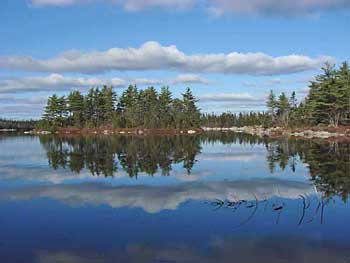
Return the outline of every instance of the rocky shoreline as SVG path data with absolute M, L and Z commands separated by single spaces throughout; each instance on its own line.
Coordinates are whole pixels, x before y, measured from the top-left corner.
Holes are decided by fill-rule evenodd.
M 32 134 L 48 134 L 71 135 L 191 135 L 198 134 L 203 132 L 203 130 L 198 128 L 188 129 L 151 129 L 139 128 L 131 129 L 123 128 L 125 129 L 102 128 L 60 128 L 55 131 L 51 131 L 40 129 L 33 130 L 25 133 Z
M 48 134 L 71 135 L 192 135 L 199 134 L 203 132 L 218 131 L 228 132 L 228 131 L 247 134 L 273 138 L 280 137 L 290 137 L 310 139 L 339 139 L 350 140 L 350 126 L 343 127 L 345 126 L 335 128 L 331 127 L 310 127 L 293 129 L 289 129 L 282 127 L 265 128 L 260 126 L 245 126 L 243 127 L 205 127 L 193 129 L 145 129 L 141 128 L 133 129 L 90 128 L 61 128 L 53 132 L 48 130 L 38 129 L 24 132 L 28 134 L 37 134 L 41 135 Z
M 335 138 L 350 139 L 350 127 L 341 127 L 337 128 L 327 127 L 322 128 L 318 127 L 310 127 L 302 129 L 287 129 L 283 127 L 278 127 L 266 128 L 259 126 L 246 126 L 242 127 L 218 128 L 203 127 L 202 129 L 205 131 L 229 131 L 261 136 L 270 137 L 292 137 L 312 139 L 312 138 L 319 139 L 328 139 Z

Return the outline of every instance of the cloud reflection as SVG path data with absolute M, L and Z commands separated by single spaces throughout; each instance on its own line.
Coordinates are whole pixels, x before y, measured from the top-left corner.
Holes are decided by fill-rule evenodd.
M 275 197 L 294 199 L 299 198 L 300 195 L 310 195 L 316 193 L 315 187 L 307 183 L 281 180 L 275 179 L 257 179 L 255 180 L 225 181 L 205 182 L 189 182 L 175 185 L 157 186 L 146 185 L 128 186 L 114 186 L 103 184 L 91 183 L 75 184 L 77 185 L 64 184 L 28 187 L 13 190 L 5 190 L 0 193 L 0 199 L 5 200 L 29 200 L 39 198 L 49 198 L 60 201 L 68 205 L 108 205 L 113 208 L 127 207 L 132 208 L 140 208 L 149 213 L 157 213 L 163 210 L 176 210 L 182 204 L 190 200 L 212 200 L 216 199 L 236 201 L 239 200 L 263 200 Z

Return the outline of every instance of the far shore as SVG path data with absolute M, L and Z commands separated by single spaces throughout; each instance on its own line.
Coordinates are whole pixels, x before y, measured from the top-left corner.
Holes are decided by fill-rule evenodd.
M 280 137 L 290 137 L 312 139 L 312 138 L 319 139 L 343 139 L 350 140 L 350 126 L 328 127 L 320 127 L 322 126 L 299 128 L 294 128 L 276 127 L 266 128 L 259 126 L 246 126 L 242 127 L 207 127 L 188 129 L 157 129 L 135 128 L 123 128 L 116 129 L 103 127 L 99 128 L 76 128 L 72 127 L 64 128 L 60 128 L 53 132 L 51 131 L 40 129 L 24 132 L 30 134 L 48 134 L 71 135 L 146 135 L 193 135 L 200 134 L 204 132 L 220 131 L 225 132 L 229 131 L 243 133 L 265 137 L 269 137 L 273 138 Z
M 112 134 L 121 135 L 191 135 L 203 133 L 203 129 L 199 128 L 183 129 L 172 129 L 174 128 L 168 129 L 164 128 L 160 129 L 135 128 L 112 128 L 108 127 L 94 128 L 79 128 L 69 127 L 67 128 L 60 128 L 53 132 L 41 129 L 36 129 L 26 133 L 41 134 L 51 134 L 51 133 L 63 135 L 65 134 L 88 135 L 98 134 L 103 135 L 114 135 Z
M 312 127 L 296 128 L 274 127 L 269 128 L 265 128 L 261 126 L 245 126 L 243 127 L 232 127 L 228 128 L 216 127 L 218 128 L 203 127 L 203 131 L 228 131 L 244 133 L 248 134 L 275 138 L 278 137 L 290 137 L 312 139 L 341 139 L 350 140 L 350 126 L 326 127 L 318 126 Z

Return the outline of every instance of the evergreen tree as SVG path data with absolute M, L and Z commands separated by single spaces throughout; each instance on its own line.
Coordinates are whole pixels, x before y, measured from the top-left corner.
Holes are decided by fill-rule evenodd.
M 68 103 L 68 109 L 70 116 L 70 124 L 74 126 L 82 127 L 84 124 L 84 98 L 82 94 L 78 91 L 74 91 L 69 94 L 67 99 Z
M 55 94 L 54 94 L 48 98 L 47 104 L 44 111 L 44 117 L 43 115 L 44 120 L 48 122 L 50 126 L 56 127 L 57 124 L 58 112 L 59 99 L 57 95 Z
M 284 125 L 288 126 L 289 122 L 289 116 L 291 108 L 287 97 L 285 93 L 283 91 L 279 97 L 279 98 L 277 106 L 277 114 L 279 118 L 279 121 Z
M 274 123 L 275 119 L 276 110 L 277 108 L 277 104 L 276 97 L 273 91 L 271 90 L 267 100 L 267 107 L 271 117 L 272 123 Z
M 171 118 L 173 119 L 172 124 L 173 122 L 172 127 L 177 129 L 182 128 L 185 126 L 184 124 L 186 116 L 185 115 L 185 107 L 183 101 L 177 98 L 176 97 L 173 101 L 172 114 L 173 117 Z
M 88 127 L 93 127 L 94 125 L 94 91 L 91 87 L 91 89 L 89 89 L 88 93 L 84 98 L 84 112 L 85 126 Z
M 185 128 L 196 127 L 200 127 L 200 112 L 196 105 L 197 100 L 196 100 L 191 91 L 188 87 L 186 91 L 183 95 L 184 115 L 184 122 L 183 124 Z
M 173 102 L 171 93 L 168 87 L 162 87 L 159 96 L 158 101 L 159 99 L 159 121 L 160 127 L 165 128 L 170 128 L 172 123 L 172 116 L 171 112 L 172 102 Z
M 112 86 L 108 87 L 109 86 L 103 86 L 102 91 L 101 97 L 100 99 L 100 103 L 102 103 L 101 107 L 103 122 L 106 123 L 111 123 L 115 109 L 116 99 L 116 94 L 113 90 L 113 88 Z
M 297 102 L 296 93 L 297 92 L 293 91 L 289 100 L 289 103 L 292 111 L 296 110 L 297 106 Z
M 153 87 L 148 87 L 142 94 L 142 99 L 141 97 L 142 104 L 143 124 L 144 128 L 159 128 L 159 110 L 158 99 L 158 95 L 156 91 Z
M 324 123 L 329 124 L 334 126 L 338 126 L 339 122 L 344 114 L 348 109 L 349 105 L 349 100 L 347 94 L 346 87 L 342 85 L 342 82 L 339 77 L 339 72 L 335 69 L 334 65 L 326 64 L 326 66 L 322 68 L 324 73 L 316 77 L 316 80 L 311 83 L 307 103 L 308 101 L 307 108 L 311 111 L 312 115 L 312 119 L 311 121 L 315 124 L 320 123 Z
M 127 89 L 127 90 L 123 92 L 121 97 L 119 103 L 118 107 L 121 112 L 121 113 L 123 120 L 124 126 L 127 128 L 133 128 L 138 126 L 140 122 L 140 116 L 141 112 L 140 107 L 139 93 L 136 86 L 130 85 Z

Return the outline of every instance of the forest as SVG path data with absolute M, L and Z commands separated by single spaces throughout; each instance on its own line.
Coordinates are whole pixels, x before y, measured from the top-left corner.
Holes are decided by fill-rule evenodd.
M 69 126 L 93 128 L 112 124 L 113 128 L 195 128 L 200 127 L 201 116 L 198 108 L 196 104 L 197 100 L 193 95 L 189 88 L 182 94 L 182 98 L 172 98 L 172 95 L 168 87 L 162 87 L 159 93 L 152 86 L 144 90 L 139 90 L 136 86 L 130 85 L 118 98 L 112 87 L 105 86 L 101 89 L 97 88 L 90 89 L 86 96 L 82 95 L 79 91 L 73 91 L 67 97 L 63 96 L 59 97 L 55 94 L 49 97 L 43 118 L 40 125 L 44 127 L 65 127 Z
M 314 126 L 322 124 L 336 127 L 339 125 L 350 125 L 350 70 L 347 62 L 344 62 L 338 70 L 334 65 L 326 64 L 322 69 L 322 73 L 310 82 L 308 94 L 303 101 L 298 102 L 294 91 L 289 97 L 283 92 L 278 96 L 271 90 L 266 102 L 267 111 L 262 113 L 252 112 L 243 114 L 223 113 L 218 115 L 214 114 L 202 114 L 202 125 L 209 127 L 218 127 L 247 126 L 260 125 L 266 127 L 276 126 L 289 127 L 297 127 Z
M 0 129 L 5 129 L 24 130 L 32 130 L 37 125 L 37 121 L 33 120 L 15 120 L 1 119 L 0 117 Z
M 174 98 L 168 87 L 162 87 L 159 93 L 154 87 L 149 87 L 143 90 L 131 85 L 119 96 L 114 92 L 113 87 L 91 88 L 85 96 L 78 91 L 73 91 L 67 96 L 52 95 L 48 100 L 44 115 L 38 126 L 42 128 L 77 127 L 83 127 L 90 128 L 110 125 L 114 128 L 181 128 L 179 129 L 206 127 L 230 127 L 253 126 L 257 125 L 265 127 L 279 126 L 284 127 L 296 127 L 315 126 L 321 124 L 331 126 L 350 125 L 350 71 L 348 63 L 344 62 L 339 68 L 327 63 L 322 69 L 322 73 L 314 78 L 310 83 L 308 95 L 299 103 L 295 91 L 289 97 L 283 92 L 277 96 L 272 89 L 266 101 L 267 111 L 263 112 L 236 113 L 226 112 L 220 114 L 210 113 L 202 113 L 197 105 L 198 100 L 194 96 L 189 88 L 183 93 L 181 98 Z

